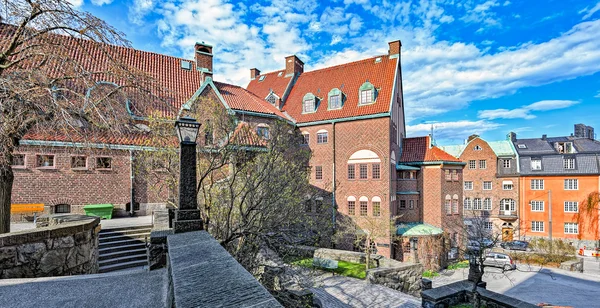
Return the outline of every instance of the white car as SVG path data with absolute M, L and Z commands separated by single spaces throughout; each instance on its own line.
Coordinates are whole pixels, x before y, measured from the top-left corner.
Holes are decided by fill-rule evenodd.
M 486 255 L 484 262 L 484 266 L 497 267 L 501 268 L 506 271 L 510 270 L 514 270 L 516 269 L 516 265 L 510 256 L 505 254 L 499 253 L 490 253 Z

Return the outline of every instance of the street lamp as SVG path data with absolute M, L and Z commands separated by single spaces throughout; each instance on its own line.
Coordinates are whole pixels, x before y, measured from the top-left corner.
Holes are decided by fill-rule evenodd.
M 178 233 L 202 230 L 203 224 L 197 205 L 197 193 L 196 188 L 197 184 L 196 165 L 196 140 L 201 124 L 191 117 L 184 116 L 175 122 L 175 127 L 180 143 L 180 170 L 179 193 L 179 206 L 175 213 L 173 224 L 174 233 Z

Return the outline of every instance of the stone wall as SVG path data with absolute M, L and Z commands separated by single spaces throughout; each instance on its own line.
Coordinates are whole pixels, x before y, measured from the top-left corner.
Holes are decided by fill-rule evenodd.
M 348 262 L 357 263 L 362 263 L 362 264 L 366 263 L 366 253 L 358 252 L 341 250 L 321 248 L 315 250 L 314 254 L 314 258 L 328 259 Z M 371 254 L 371 259 L 374 260 L 382 257 L 379 255 Z
M 468 303 L 473 301 L 473 293 L 471 292 L 473 285 L 471 281 L 465 280 L 456 282 L 436 288 L 425 290 L 421 292 L 422 302 L 422 307 L 429 308 L 443 308 L 464 303 Z M 481 307 L 498 308 L 534 308 L 538 306 L 508 296 L 489 291 L 481 286 L 476 289 L 480 296 L 481 302 Z
M 405 263 L 386 258 L 380 260 L 380 268 L 369 269 L 367 272 L 367 279 L 370 283 L 382 285 L 414 296 L 420 296 L 421 288 L 421 279 L 423 271 L 423 267 L 421 264 Z
M 28 278 L 98 273 L 98 246 L 99 218 L 77 215 L 59 215 L 55 218 L 50 217 L 47 221 L 48 226 L 24 231 L 5 234 L 0 234 L 0 278 Z

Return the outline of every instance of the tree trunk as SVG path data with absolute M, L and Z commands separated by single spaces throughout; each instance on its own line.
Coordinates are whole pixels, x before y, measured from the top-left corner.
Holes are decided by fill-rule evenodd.
M 366 270 L 369 270 L 370 262 L 370 240 L 367 236 L 366 243 L 367 248 L 366 251 Z
M 10 218 L 11 198 L 12 188 L 14 177 L 12 169 L 9 164 L 2 164 L 0 167 L 0 234 L 6 233 L 10 232 Z

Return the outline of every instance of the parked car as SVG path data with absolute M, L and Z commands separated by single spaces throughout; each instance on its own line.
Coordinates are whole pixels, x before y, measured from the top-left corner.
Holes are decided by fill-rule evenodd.
M 513 250 L 528 251 L 532 250 L 529 247 L 529 243 L 525 241 L 515 240 L 514 241 L 504 242 L 499 245 L 504 249 Z
M 488 253 L 484 261 L 484 266 L 497 267 L 501 268 L 505 270 L 514 270 L 516 269 L 516 265 L 510 256 L 506 254 L 498 253 Z
M 467 245 L 467 249 L 472 250 L 480 250 L 482 245 L 483 247 L 484 248 L 489 248 L 494 246 L 494 242 L 491 240 L 487 238 L 470 238 L 468 241 Z

